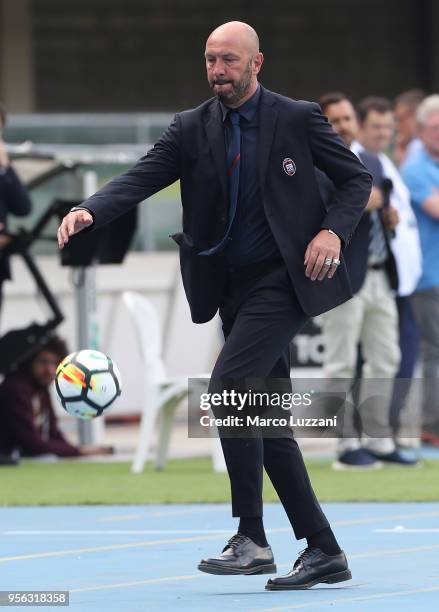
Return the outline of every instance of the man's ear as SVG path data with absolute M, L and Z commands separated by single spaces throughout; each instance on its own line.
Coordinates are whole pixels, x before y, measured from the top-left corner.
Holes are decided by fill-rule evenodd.
M 253 68 L 254 74 L 259 74 L 260 70 L 261 70 L 264 59 L 263 53 L 259 52 L 258 52 L 254 58 L 253 61 Z

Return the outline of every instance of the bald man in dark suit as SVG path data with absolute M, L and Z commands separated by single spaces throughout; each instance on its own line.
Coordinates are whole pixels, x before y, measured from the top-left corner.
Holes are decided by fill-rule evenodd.
M 347 149 L 333 131 L 316 104 L 288 99 L 261 86 L 257 80 L 263 61 L 256 32 L 249 25 L 233 21 L 216 29 L 208 38 L 205 51 L 207 77 L 215 97 L 190 110 L 179 113 L 155 146 L 129 171 L 113 181 L 65 217 L 59 229 L 59 244 L 62 249 L 72 235 L 86 228 L 99 227 L 179 178 L 183 209 L 183 231 L 172 236 L 179 246 L 182 277 L 194 323 L 207 322 L 219 311 L 226 341 L 212 373 L 209 391 L 224 388 L 225 380 L 239 384 L 247 378 L 287 380 L 290 389 L 289 342 L 308 319 L 351 298 L 350 280 L 340 251 L 349 243 L 370 193 L 371 179 L 361 162 Z M 275 572 L 276 566 L 262 523 L 262 473 L 265 468 L 279 495 L 297 539 L 307 538 L 308 546 L 287 575 L 269 580 L 266 589 L 304 589 L 320 582 L 339 582 L 351 578 L 347 562 L 315 497 L 297 444 L 290 430 L 282 437 L 220 437 L 231 483 L 233 515 L 240 518 L 237 534 L 231 538 L 220 555 L 202 560 L 198 569 L 213 574 L 255 574 Z M 334 196 L 327 206 L 323 204 L 316 179 L 315 166 L 328 175 L 335 186 Z

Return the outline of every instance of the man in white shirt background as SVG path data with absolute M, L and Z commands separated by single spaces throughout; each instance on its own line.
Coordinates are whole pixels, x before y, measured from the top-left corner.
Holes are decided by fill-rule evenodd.
M 324 369 L 326 378 L 356 378 L 358 345 L 362 347 L 366 376 L 377 379 L 391 379 L 398 374 L 400 359 L 398 316 L 395 300 L 395 296 L 383 265 L 378 267 L 370 256 L 361 264 L 357 263 L 358 257 L 354 259 L 352 273 L 361 277 L 361 282 L 351 276 L 355 295 L 350 301 L 321 318 L 326 354 Z M 411 229 L 400 229 L 398 225 L 411 225 L 414 220 L 408 198 L 404 199 L 405 188 L 396 180 L 398 197 L 392 197 L 392 203 L 383 210 L 383 194 L 378 183 L 374 186 L 365 214 L 373 215 L 379 210 L 390 234 L 395 233 L 398 226 L 398 237 L 395 250 L 393 250 L 393 240 L 389 240 L 401 281 L 398 287 L 405 293 L 411 293 L 416 283 L 420 268 L 420 263 L 413 265 L 413 272 L 406 272 L 406 264 L 412 267 L 412 260 L 407 264 L 397 244 L 411 242 Z M 339 469 L 366 469 L 381 467 L 383 461 L 405 465 L 414 465 L 414 461 L 408 460 L 399 453 L 391 436 L 384 436 L 379 439 L 366 439 L 346 438 L 338 441 L 338 459 L 333 466 Z M 346 144 L 358 155 L 363 151 L 363 163 L 370 161 L 380 168 L 380 173 L 385 176 L 379 156 L 384 142 L 381 125 L 379 131 L 379 150 L 375 150 L 375 143 L 370 153 L 364 153 L 364 147 L 357 140 L 360 130 L 356 112 L 351 101 L 343 93 L 328 93 L 320 99 L 322 110 Z M 388 404 L 382 407 L 383 412 L 380 416 L 389 426 L 391 397 L 389 392 Z M 385 137 L 386 147 L 393 134 L 393 119 L 391 128 L 386 124 Z M 390 105 L 386 102 L 385 111 L 391 110 Z M 362 127 L 363 132 L 372 125 L 368 124 Z M 364 239 L 365 235 L 356 237 L 358 242 Z M 364 269 L 360 275 L 358 268 L 364 264 Z M 375 120 L 371 128 L 374 134 Z
M 398 274 L 398 289 L 396 299 L 399 321 L 401 360 L 390 409 L 390 417 L 397 441 L 402 446 L 410 446 L 416 443 L 415 439 L 409 439 L 399 436 L 400 420 L 401 412 L 408 394 L 419 351 L 419 335 L 413 311 L 409 297 L 415 290 L 422 272 L 422 260 L 420 240 L 416 217 L 410 203 L 410 193 L 394 163 L 386 153 L 389 149 L 395 132 L 395 120 L 390 101 L 383 98 L 370 96 L 361 101 L 356 108 L 359 125 L 358 140 L 353 143 L 351 150 L 358 155 L 365 151 L 377 155 L 381 163 L 384 177 L 391 180 L 390 203 L 397 212 L 399 221 L 395 226 L 390 244 L 396 263 Z M 388 210 L 392 215 L 392 207 Z

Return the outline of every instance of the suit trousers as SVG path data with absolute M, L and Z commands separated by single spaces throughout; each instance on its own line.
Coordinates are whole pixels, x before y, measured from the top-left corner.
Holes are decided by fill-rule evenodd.
M 422 360 L 422 385 L 423 389 L 422 406 L 422 425 L 424 430 L 439 436 L 439 311 L 439 286 L 413 293 L 412 300 L 414 311 L 420 331 L 422 340 L 421 356 Z
M 214 367 L 210 381 L 209 392 L 216 392 L 221 389 L 225 380 L 264 379 L 270 385 L 270 379 L 282 379 L 283 384 L 287 383 L 291 393 L 289 345 L 293 337 L 308 320 L 297 299 L 284 262 L 279 259 L 243 266 L 229 266 L 226 289 L 219 311 L 222 323 L 225 342 Z M 325 528 L 329 525 L 314 494 L 299 447 L 290 429 L 278 437 L 226 437 L 220 436 L 231 485 L 232 507 L 233 517 L 263 517 L 262 493 L 264 468 L 273 484 L 292 526 L 297 540 L 309 536 Z
M 399 332 L 399 337 L 401 356 L 400 366 L 395 378 L 390 409 L 390 423 L 395 434 L 399 433 L 400 427 L 404 425 L 403 421 L 409 411 L 409 407 L 406 408 L 407 400 L 409 396 L 415 369 L 420 349 L 420 335 L 416 321 L 410 296 L 400 296 L 396 298 L 396 304 L 398 312 Z M 413 415 L 410 413 L 410 420 L 413 420 Z

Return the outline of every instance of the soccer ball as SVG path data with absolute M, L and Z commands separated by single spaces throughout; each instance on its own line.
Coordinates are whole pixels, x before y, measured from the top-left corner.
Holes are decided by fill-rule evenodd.
M 58 397 L 64 409 L 73 416 L 83 419 L 89 419 L 100 416 L 109 410 L 121 392 L 121 378 L 118 368 L 110 358 L 101 352 L 94 350 L 82 350 L 68 355 L 59 365 L 56 372 L 55 385 Z

